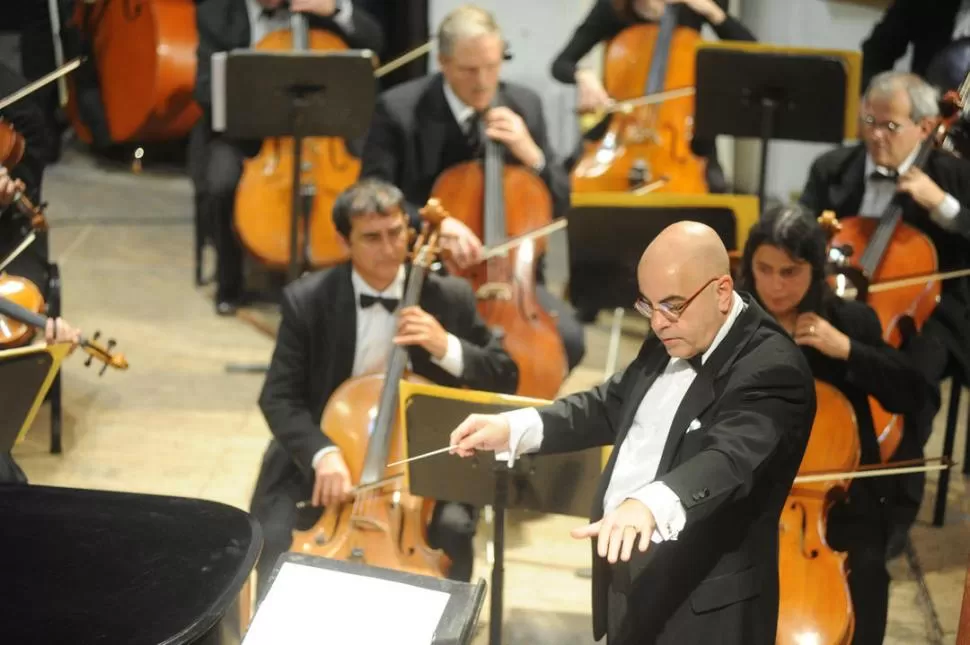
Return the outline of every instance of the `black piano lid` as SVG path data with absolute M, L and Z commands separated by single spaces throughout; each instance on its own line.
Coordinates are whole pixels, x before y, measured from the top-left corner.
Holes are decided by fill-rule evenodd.
M 0 643 L 149 645 L 193 643 L 212 628 L 234 604 L 246 579 L 253 567 L 262 544 L 260 527 L 250 515 L 231 506 L 197 499 L 33 486 L 0 486 Z

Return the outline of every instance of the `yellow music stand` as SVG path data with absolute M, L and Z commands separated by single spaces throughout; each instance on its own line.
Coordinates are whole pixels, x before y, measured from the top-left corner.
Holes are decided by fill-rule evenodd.
M 9 452 L 16 444 L 21 442 L 29 429 L 63 361 L 70 349 L 70 345 L 63 343 L 49 345 L 37 344 L 24 347 L 0 351 L 0 417 L 0 451 Z

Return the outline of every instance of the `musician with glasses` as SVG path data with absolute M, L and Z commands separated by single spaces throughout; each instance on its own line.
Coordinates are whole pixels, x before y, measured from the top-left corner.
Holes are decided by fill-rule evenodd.
M 904 195 L 902 221 L 925 233 L 936 247 L 940 272 L 970 267 L 970 162 L 934 148 L 922 169 L 913 166 L 921 144 L 934 130 L 939 111 L 937 91 L 916 75 L 900 72 L 885 72 L 874 77 L 861 104 L 861 143 L 824 153 L 813 163 L 800 202 L 817 213 L 831 209 L 839 218 L 855 215 L 879 218 L 898 192 Z M 903 348 L 919 366 L 927 381 L 935 385 L 956 366 L 970 378 L 970 281 L 964 278 L 943 281 L 941 301 L 919 335 L 906 330 Z M 889 556 L 901 553 L 904 538 L 918 511 L 925 482 L 923 473 L 896 477 L 896 527 L 890 539 Z M 923 411 L 907 419 L 907 430 L 894 459 L 921 458 L 940 401 L 938 387 Z
M 511 460 L 524 453 L 561 453 L 608 445 L 615 446 L 599 486 L 591 524 L 571 532 L 575 539 L 593 538 L 593 621 L 596 640 L 607 634 L 607 644 L 671 643 L 774 644 L 779 600 L 778 522 L 804 452 L 816 409 L 814 381 L 805 357 L 780 325 L 751 297 L 735 292 L 727 252 L 715 231 L 698 222 L 682 221 L 669 226 L 648 246 L 639 263 L 637 310 L 650 320 L 652 332 L 631 364 L 599 387 L 559 399 L 548 406 L 467 418 L 451 435 L 452 451 L 465 458 L 480 450 L 497 451 L 496 457 Z

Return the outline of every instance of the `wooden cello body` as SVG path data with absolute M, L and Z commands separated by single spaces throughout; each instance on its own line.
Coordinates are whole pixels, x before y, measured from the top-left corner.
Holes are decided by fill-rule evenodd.
M 776 645 L 799 645 L 808 641 L 828 645 L 849 645 L 852 641 L 855 619 L 847 578 L 846 555 L 832 550 L 826 541 L 827 514 L 833 503 L 848 492 L 849 479 L 797 484 L 791 491 L 782 512 L 779 527 L 779 613 Z M 841 392 L 829 384 L 816 380 L 817 411 L 806 450 L 798 474 L 830 471 L 847 472 L 858 468 L 861 456 L 855 412 L 851 404 Z
M 242 175 L 237 188 L 234 215 L 234 225 L 243 245 L 266 266 L 279 270 L 286 269 L 290 262 L 294 149 L 292 137 L 265 139 L 258 156 L 244 161 Z M 357 179 L 361 162 L 349 153 L 343 140 L 336 137 L 314 137 L 303 139 L 301 186 L 295 188 L 311 205 L 308 211 L 308 231 L 298 231 L 298 243 L 302 249 L 306 244 L 308 265 L 314 268 L 326 267 L 347 260 L 347 253 L 340 241 L 331 217 L 332 208 L 337 196 Z M 346 43 L 339 37 L 329 32 L 310 29 L 307 35 L 308 50 L 348 50 Z M 269 34 L 256 45 L 256 50 L 290 50 L 294 48 L 294 39 L 291 30 L 279 30 Z
M 462 274 L 472 282 L 477 297 L 479 312 L 489 326 L 500 333 L 505 348 L 517 365 L 519 374 L 517 395 L 554 399 L 568 372 L 568 362 L 555 319 L 538 303 L 536 291 L 536 263 L 546 247 L 543 240 L 528 240 L 503 257 L 492 258 Z M 552 218 L 552 199 L 544 183 L 532 172 L 520 166 L 504 165 L 502 145 L 488 139 L 482 133 L 486 149 L 484 162 L 472 161 L 453 166 L 439 176 L 431 192 L 453 216 L 462 221 L 490 248 L 508 238 L 528 233 L 550 223 Z
M 102 103 L 112 143 L 166 141 L 185 137 L 202 113 L 193 96 L 196 74 L 198 38 L 195 17 L 195 3 L 191 0 L 97 0 L 93 3 L 77 0 L 74 21 L 92 43 L 94 63 L 97 69 Z M 68 117 L 79 137 L 88 143 L 92 140 L 88 127 L 80 120 L 72 84 L 69 79 L 71 90 L 67 108 Z
M 666 183 L 658 192 L 695 194 L 708 192 L 705 176 L 705 162 L 692 153 L 694 98 L 690 96 L 667 100 L 657 105 L 644 105 L 631 108 L 629 112 L 613 113 L 607 132 L 600 141 L 589 144 L 572 172 L 572 190 L 576 192 L 627 192 L 666 177 Z M 660 23 L 635 25 L 627 28 L 615 37 L 606 47 L 604 85 L 609 95 L 617 101 L 635 98 L 668 90 L 694 86 L 696 48 L 701 36 L 693 29 L 676 26 L 677 7 L 668 7 Z
M 407 353 L 403 347 L 395 346 L 391 352 L 386 373 L 366 375 L 348 380 L 335 391 L 327 403 L 321 421 L 321 428 L 341 450 L 355 486 L 353 501 L 329 506 L 313 527 L 305 531 L 294 531 L 291 551 L 366 564 L 424 575 L 444 577 L 450 564 L 443 552 L 429 548 L 427 541 L 427 530 L 434 502 L 409 494 L 404 477 L 404 464 L 388 469 L 385 464 L 405 458 L 405 437 L 398 423 L 398 392 L 401 379 L 421 381 L 418 377 L 406 373 Z M 437 232 L 419 237 L 418 249 L 401 304 L 401 309 L 418 303 L 425 276 L 433 260 L 433 250 L 437 244 Z M 435 204 L 422 211 L 435 228 L 443 217 Z

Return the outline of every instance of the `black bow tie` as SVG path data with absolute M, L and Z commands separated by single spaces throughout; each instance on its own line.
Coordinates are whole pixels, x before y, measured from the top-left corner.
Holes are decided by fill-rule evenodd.
M 379 302 L 390 314 L 398 307 L 399 299 L 386 298 L 364 294 L 360 294 L 360 305 L 362 309 L 366 309 Z
M 698 353 L 686 360 L 690 365 L 696 372 L 700 372 L 702 368 L 703 354 Z
M 262 9 L 261 14 L 262 17 L 271 19 L 284 8 L 282 7 L 275 8 L 266 8 Z
M 896 182 L 899 176 L 898 172 L 894 171 L 890 171 L 887 173 L 881 172 L 877 170 L 872 172 L 869 176 L 869 179 L 875 181 L 887 181 Z

